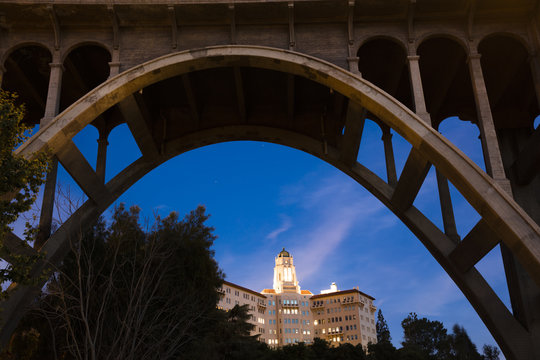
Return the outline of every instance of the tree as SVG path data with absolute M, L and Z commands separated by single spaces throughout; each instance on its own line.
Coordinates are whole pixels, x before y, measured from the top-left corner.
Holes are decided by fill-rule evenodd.
M 472 342 L 465 329 L 457 324 L 453 325 L 453 333 L 449 337 L 450 348 L 451 346 L 450 352 L 453 359 L 458 360 L 481 360 L 481 357 L 477 350 L 476 345 Z
M 499 355 L 500 353 L 498 348 L 494 346 L 490 345 L 484 345 L 483 348 L 483 360 L 499 360 Z
M 443 359 L 448 358 L 449 346 L 447 331 L 441 322 L 437 321 L 431 321 L 425 318 L 419 319 L 416 313 L 411 313 L 402 321 L 402 325 L 404 332 L 404 340 L 402 343 L 404 352 L 408 352 L 412 351 L 419 352 L 424 355 L 426 359 Z
M 376 328 L 377 334 L 377 344 L 371 344 L 373 343 L 368 344 L 368 358 L 374 360 L 390 360 L 395 359 L 396 353 L 395 355 L 396 350 L 391 342 L 391 338 L 389 329 L 381 310 L 379 309 L 377 316 Z
M 139 223 L 139 210 L 136 206 L 128 210 L 121 205 L 115 209 L 110 227 L 101 219 L 92 229 L 76 239 L 71 239 L 71 251 L 50 281 L 34 314 L 39 313 L 46 322 L 51 324 L 51 334 L 42 334 L 42 338 L 48 338 L 57 345 L 52 350 L 41 344 L 43 350 L 37 358 L 43 358 L 46 350 L 53 359 L 51 351 L 76 359 L 153 359 L 178 358 L 189 350 L 195 340 L 206 336 L 215 328 L 217 316 L 216 306 L 219 296 L 217 289 L 222 286 L 223 276 L 214 259 L 211 247 L 215 238 L 212 233 L 213 229 L 203 224 L 208 217 L 201 206 L 180 220 L 175 212 L 163 219 L 158 217 L 150 231 L 144 231 Z M 30 326 L 46 331 L 37 321 Z
M 10 224 L 16 221 L 20 214 L 29 210 L 36 199 L 36 195 L 40 185 L 43 184 L 49 164 L 48 154 L 41 153 L 32 159 L 27 159 L 14 155 L 14 150 L 27 139 L 30 127 L 23 122 L 24 114 L 24 107 L 15 103 L 18 96 L 0 89 L 0 253 L 3 258 L 9 257 L 11 262 L 6 268 L 0 270 L 0 282 L 7 282 L 29 283 L 28 272 L 37 259 L 30 257 L 12 254 L 4 244 L 4 238 L 12 231 Z M 33 232 L 27 231 L 27 240 L 32 240 Z M 1 295 L 5 298 L 6 292 L 2 291 Z
M 379 343 L 386 342 L 390 342 L 391 340 L 390 332 L 388 326 L 384 317 L 381 310 L 379 309 L 377 316 L 376 328 L 377 334 L 377 342 Z

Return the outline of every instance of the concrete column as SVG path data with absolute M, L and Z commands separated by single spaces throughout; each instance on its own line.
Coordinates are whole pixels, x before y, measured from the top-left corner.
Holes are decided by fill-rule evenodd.
M 414 101 L 415 107 L 415 111 L 418 116 L 427 123 L 431 125 L 431 119 L 429 114 L 427 113 L 423 88 L 422 84 L 420 71 L 419 64 L 419 56 L 417 55 L 407 56 L 409 68 L 409 72 L 411 81 L 412 93 Z
M 449 188 L 448 181 L 437 169 L 436 173 L 438 188 L 441 210 L 442 217 L 445 234 L 456 243 L 459 243 L 460 237 L 457 231 L 453 209 L 453 207 Z
M 45 113 L 40 125 L 43 126 L 47 124 L 58 114 L 60 101 L 62 79 L 63 69 L 64 71 L 63 65 L 60 61 L 60 56 L 57 50 L 53 55 L 53 61 L 50 65 L 51 69 L 46 104 Z
M 40 217 L 38 233 L 34 244 L 34 248 L 38 249 L 43 245 L 50 235 L 51 231 L 55 197 L 57 174 L 57 169 L 58 161 L 56 157 L 53 157 L 50 171 L 47 175 L 44 190 Z M 60 62 L 61 59 L 58 50 L 53 55 L 53 61 L 50 65 L 51 69 L 44 117 L 41 119 L 40 128 L 48 124 L 58 114 L 60 101 L 63 66 Z
M 114 49 L 112 54 L 112 58 L 111 62 L 109 62 L 110 71 L 109 78 L 111 78 L 119 74 L 120 72 L 120 66 L 121 64 L 119 60 L 119 51 L 118 49 Z
M 359 71 L 358 65 L 359 63 L 359 58 L 354 56 L 350 56 L 346 58 L 349 66 L 349 71 L 354 74 L 361 75 Z
M 44 188 L 42 204 L 38 232 L 34 244 L 34 248 L 37 249 L 41 248 L 50 235 L 51 231 L 53 215 L 56 186 L 57 173 L 58 159 L 54 156 L 51 162 L 51 168 L 47 176 Z
M 108 141 L 108 132 L 103 131 L 102 133 L 100 130 L 100 136 L 98 140 L 97 139 L 98 145 L 97 159 L 96 166 L 96 173 L 101 182 L 105 184 L 105 178 L 106 160 Z
M 483 76 L 480 59 L 481 54 L 469 54 L 469 68 L 477 110 L 478 124 L 480 131 L 482 145 L 485 164 L 487 173 L 506 191 L 510 194 L 512 194 L 510 184 L 506 177 L 496 132 L 490 106 L 487 92 Z
M 383 130 L 382 140 L 383 142 L 385 154 L 385 158 L 387 173 L 387 178 L 388 184 L 394 187 L 397 185 L 397 175 L 394 155 L 392 141 L 392 135 L 389 127 L 384 127 Z

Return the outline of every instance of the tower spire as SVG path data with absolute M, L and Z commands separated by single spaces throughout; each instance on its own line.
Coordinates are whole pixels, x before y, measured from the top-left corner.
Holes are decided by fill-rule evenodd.
M 293 260 L 293 256 L 283 247 L 281 252 L 280 252 L 275 259 L 274 276 L 274 280 L 273 287 L 276 293 L 293 292 L 300 293 L 300 287 L 296 276 L 296 272 Z

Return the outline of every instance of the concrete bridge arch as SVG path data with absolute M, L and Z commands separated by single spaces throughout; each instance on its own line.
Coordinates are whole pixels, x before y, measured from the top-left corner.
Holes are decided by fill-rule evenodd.
M 189 150 L 218 142 L 237 140 L 255 140 L 273 142 L 296 148 L 315 155 L 344 172 L 365 187 L 399 217 L 423 243 L 461 289 L 485 323 L 509 359 L 531 359 L 535 358 L 534 333 L 522 325 L 505 306 L 473 266 L 499 242 L 503 242 L 520 262 L 536 284 L 540 285 L 540 228 L 496 182 L 413 112 L 381 90 L 360 77 L 329 63 L 303 54 L 268 47 L 228 45 L 196 49 L 170 54 L 134 67 L 108 80 L 71 105 L 16 151 L 22 156 L 30 157 L 37 152 L 48 150 L 56 155 L 90 199 L 51 236 L 41 249 L 52 264 L 61 261 L 67 250 L 69 236 L 94 220 L 127 189 L 145 174 L 168 159 Z M 247 85 L 242 72 L 258 69 L 284 74 L 284 80 L 293 77 L 293 83 L 317 94 L 325 92 L 341 94 L 344 98 L 341 104 L 342 115 L 335 115 L 339 136 L 300 132 L 297 128 L 264 119 L 253 121 L 246 112 L 246 104 L 250 100 L 243 88 Z M 119 106 L 143 155 L 107 183 L 103 182 L 75 146 L 71 138 L 112 106 Z M 482 217 L 476 227 L 459 243 L 450 238 L 412 205 L 430 166 L 434 167 L 457 188 Z M 400 178 L 383 180 L 356 161 L 361 134 L 360 125 L 368 111 L 402 136 L 413 146 Z M 155 131 L 148 131 L 148 110 L 139 95 L 155 85 L 175 78 L 183 82 L 187 103 L 196 126 L 173 138 L 167 138 L 166 123 L 159 128 L 165 134 L 161 140 L 152 135 Z M 198 113 L 189 77 L 226 68 L 236 91 L 234 111 L 226 121 L 200 126 L 202 114 Z M 20 287 L 4 306 L 2 336 L 5 342 L 37 288 Z M 319 119 L 321 114 L 309 113 L 304 120 Z M 283 112 L 283 118 L 287 119 L 290 114 Z

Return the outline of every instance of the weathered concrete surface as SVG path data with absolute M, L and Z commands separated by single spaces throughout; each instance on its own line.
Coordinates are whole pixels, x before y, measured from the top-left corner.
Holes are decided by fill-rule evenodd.
M 101 113 L 139 90 L 166 79 L 193 71 L 234 66 L 265 68 L 311 79 L 336 91 L 364 107 L 401 135 L 412 144 L 415 157 L 432 164 L 451 181 L 478 212 L 489 226 L 513 252 L 536 282 L 540 285 L 540 229 L 504 190 L 449 142 L 408 109 L 379 89 L 347 71 L 326 62 L 304 55 L 277 49 L 251 46 L 222 46 L 177 53 L 161 57 L 118 75 L 95 89 L 68 108 L 17 150 L 17 154 L 30 157 L 41 151 L 47 150 L 57 153 L 70 146 L 72 137 Z M 392 209 L 426 245 L 471 301 L 507 354 L 513 358 L 526 359 L 530 351 L 527 333 L 508 311 L 502 311 L 502 304 L 475 270 L 461 271 L 448 257 L 457 246 L 410 205 L 404 207 L 394 197 L 394 190 L 386 184 L 385 191 L 377 190 L 373 187 L 382 180 L 360 178 L 353 176 Z M 208 131 L 192 133 L 191 139 L 181 138 L 166 144 L 165 157 L 157 158 L 142 172 L 132 172 L 131 167 L 108 183 L 101 199 L 92 191 L 95 205 L 86 205 L 90 213 L 97 214 L 146 172 L 169 157 L 184 151 L 211 143 L 241 139 L 262 140 L 282 143 L 313 153 L 351 175 L 358 165 L 346 165 L 342 162 L 339 151 L 323 150 L 318 140 L 301 136 L 285 142 L 278 129 L 256 127 L 250 131 L 249 127 L 216 127 L 219 136 Z M 54 235 L 43 249 L 51 259 L 60 258 L 67 240 L 61 233 Z
M 540 325 L 538 253 L 540 210 L 537 140 L 531 124 L 538 113 L 540 37 L 538 3 L 534 0 L 493 1 L 451 0 L 344 1 L 338 0 L 240 0 L 174 1 L 136 0 L 0 0 L 0 77 L 3 87 L 19 92 L 28 106 L 28 123 L 42 124 L 40 135 L 26 145 L 25 154 L 47 148 L 58 154 L 90 199 L 45 245 L 54 263 L 63 257 L 66 242 L 82 225 L 87 225 L 139 177 L 175 154 L 215 142 L 245 139 L 277 142 L 304 150 L 322 158 L 353 177 L 396 213 L 428 248 L 470 300 L 502 348 L 507 358 L 531 359 L 540 357 Z M 397 179 L 389 127 L 394 129 L 410 142 L 420 162 L 436 167 L 446 236 L 411 205 L 416 187 L 421 186 L 423 171 L 411 171 L 416 180 Z M 450 115 L 479 125 L 487 171 L 500 187 L 434 131 Z M 510 314 L 472 265 L 497 241 L 479 235 L 492 233 L 501 236 L 514 314 Z M 143 156 L 108 183 L 103 185 L 107 133 L 121 122 L 127 122 Z M 354 161 L 361 135 L 363 112 L 382 127 L 388 182 L 383 181 Z M 482 217 L 475 233 L 456 234 L 446 177 L 457 187 Z M 100 157 L 95 172 L 71 143 L 72 137 L 90 123 L 100 131 Z M 13 319 L 2 331 L 4 341 L 24 309 L 25 297 L 33 291 L 27 288 L 6 306 Z M 363 108 L 362 115 L 346 116 L 351 103 Z M 506 195 L 510 193 L 534 221 Z M 360 75 L 380 88 L 362 81 L 351 73 Z M 416 112 L 416 117 L 406 106 L 396 103 L 397 98 Z M 109 82 L 87 93 L 109 77 Z M 63 114 L 50 122 L 63 109 Z

